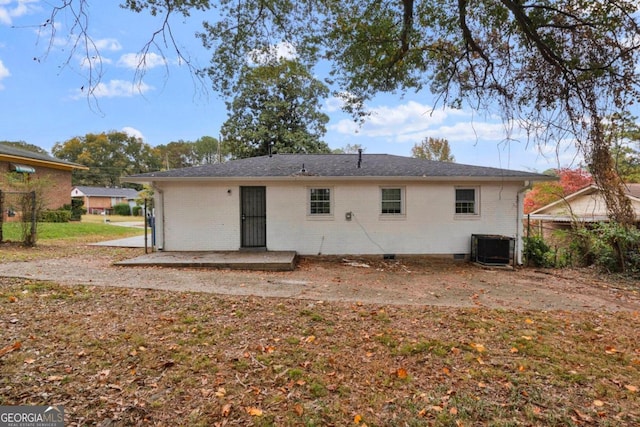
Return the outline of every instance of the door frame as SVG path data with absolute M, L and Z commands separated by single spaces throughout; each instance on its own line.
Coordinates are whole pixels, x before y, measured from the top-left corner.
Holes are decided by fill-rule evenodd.
M 267 245 L 266 238 L 266 186 L 240 186 L 240 245 L 241 249 L 266 250 Z M 260 194 L 258 202 L 261 206 L 257 206 L 257 211 L 251 212 L 246 212 L 247 204 L 244 202 L 251 203 L 248 199 L 251 195 Z M 246 234 L 250 231 L 251 235 Z M 255 192 L 257 189 L 258 193 Z

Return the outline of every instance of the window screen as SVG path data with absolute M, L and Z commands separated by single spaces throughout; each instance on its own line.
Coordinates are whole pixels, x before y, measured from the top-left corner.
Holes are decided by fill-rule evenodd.
M 382 195 L 381 200 L 381 214 L 402 214 L 402 188 L 384 188 L 380 190 Z
M 456 189 L 455 214 L 476 214 L 476 189 Z
M 331 208 L 330 189 L 326 188 L 314 188 L 310 190 L 310 209 L 309 211 L 311 215 L 326 215 L 331 214 Z

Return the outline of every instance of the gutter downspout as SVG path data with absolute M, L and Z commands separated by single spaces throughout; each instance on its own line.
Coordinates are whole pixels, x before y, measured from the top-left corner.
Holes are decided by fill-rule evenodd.
M 156 187 L 155 182 L 150 185 L 154 192 L 154 199 L 158 201 L 158 207 L 161 213 L 161 232 L 159 237 L 156 228 L 156 249 L 161 252 L 164 248 L 165 232 L 165 221 L 164 198 L 164 193 L 160 188 Z M 158 197 L 155 196 L 156 192 L 158 195 Z M 157 227 L 157 220 L 155 224 Z
M 523 228 L 524 212 L 523 214 L 524 206 L 524 193 L 532 188 L 532 181 L 525 181 L 525 186 L 518 190 L 516 199 L 517 205 L 517 215 L 515 251 L 516 253 L 516 265 L 523 265 Z

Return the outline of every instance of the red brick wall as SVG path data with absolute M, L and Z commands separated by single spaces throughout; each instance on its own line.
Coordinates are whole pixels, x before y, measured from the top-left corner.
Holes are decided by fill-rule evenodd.
M 83 207 L 90 212 L 95 209 L 101 211 L 108 210 L 112 208 L 111 201 L 111 197 L 84 197 L 84 201 L 85 203 Z
M 40 168 L 42 171 L 40 176 L 45 177 L 50 184 L 46 189 L 44 199 L 46 209 L 57 209 L 62 207 L 63 205 L 71 203 L 71 192 L 72 188 L 71 181 L 71 171 L 62 170 L 47 168 Z M 36 168 L 36 177 L 38 177 L 39 168 Z
M 54 209 L 61 208 L 63 205 L 71 203 L 71 171 L 67 170 L 61 170 L 38 165 L 30 165 L 35 168 L 36 172 L 28 175 L 30 180 L 41 179 L 48 181 L 44 193 L 44 205 L 45 209 Z M 11 191 L 6 184 L 6 174 L 11 172 L 10 163 L 5 161 L 0 161 L 0 190 L 7 191 Z M 25 160 L 24 165 L 28 164 Z

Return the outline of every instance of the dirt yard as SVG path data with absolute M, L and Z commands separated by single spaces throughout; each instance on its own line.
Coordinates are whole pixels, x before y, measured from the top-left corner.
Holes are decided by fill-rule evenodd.
M 55 256 L 35 257 L 27 261 L 6 262 L 0 263 L 0 276 L 47 280 L 68 284 L 82 284 L 199 292 L 233 295 L 248 295 L 330 301 L 338 301 L 403 305 L 421 305 L 451 307 L 480 307 L 509 309 L 582 311 L 587 310 L 626 311 L 640 311 L 640 294 L 638 286 L 631 280 L 597 274 L 593 269 L 555 270 L 520 268 L 515 270 L 486 268 L 468 263 L 421 257 L 408 257 L 387 261 L 377 258 L 311 257 L 301 259 L 297 269 L 292 272 L 266 272 L 148 267 L 116 267 L 111 264 L 117 259 L 138 256 L 139 250 L 120 250 L 116 252 L 87 246 L 86 250 L 61 258 Z
M 148 426 L 436 426 L 640 426 L 640 301 L 638 282 L 598 274 L 592 270 L 492 270 L 465 263 L 419 258 L 385 262 L 380 259 L 303 258 L 295 271 L 280 273 L 194 269 L 114 267 L 112 262 L 140 255 L 140 250 L 45 245 L 34 249 L 0 247 L 0 405 L 63 405 L 66 425 L 111 427 Z

